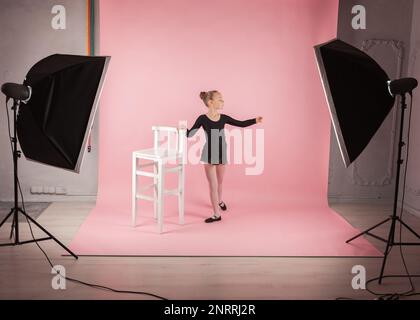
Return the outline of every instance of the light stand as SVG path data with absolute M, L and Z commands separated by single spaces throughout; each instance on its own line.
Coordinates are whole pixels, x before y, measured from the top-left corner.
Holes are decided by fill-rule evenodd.
M 395 234 L 396 222 L 398 222 L 408 230 L 420 240 L 420 235 L 418 234 L 400 218 L 397 214 L 397 209 L 399 185 L 400 173 L 401 166 L 403 162 L 403 159 L 401 159 L 402 149 L 405 144 L 402 140 L 403 138 L 403 130 L 405 109 L 407 108 L 406 99 L 406 92 L 400 92 L 401 98 L 401 117 L 399 138 L 396 179 L 394 198 L 393 209 L 392 215 L 383 221 L 353 237 L 345 242 L 348 243 L 359 237 L 363 235 L 368 235 L 386 243 L 387 243 L 384 255 L 380 275 L 378 281 L 380 285 L 382 282 L 385 267 L 388 256 L 393 246 L 409 246 L 420 245 L 420 242 L 395 242 Z M 388 238 L 389 239 L 385 239 L 374 234 L 370 233 L 370 231 L 390 221 L 391 223 Z M 412 96 L 412 92 L 410 91 L 410 96 Z
M 7 246 L 12 246 L 25 244 L 30 243 L 43 241 L 52 239 L 76 259 L 79 257 L 76 255 L 57 239 L 23 210 L 19 207 L 18 198 L 18 159 L 21 155 L 21 151 L 18 150 L 17 145 L 17 109 L 19 108 L 21 101 L 17 99 L 13 99 L 13 123 L 14 125 L 13 136 L 11 139 L 12 145 L 14 172 L 14 206 L 9 213 L 3 220 L 0 224 L 0 229 L 8 219 L 13 215 L 13 220 L 11 232 L 11 239 L 14 234 L 14 241 L 10 243 L 0 244 L 0 247 Z M 24 241 L 20 241 L 19 236 L 19 216 L 22 215 L 49 236 L 42 238 Z
M 396 223 L 400 222 L 401 231 L 403 226 L 419 240 L 420 236 L 397 215 L 400 172 L 403 161 L 401 157 L 402 149 L 406 144 L 402 141 L 407 92 L 412 98 L 412 92 L 418 85 L 418 81 L 414 78 L 402 78 L 391 81 L 387 74 L 374 59 L 361 50 L 339 39 L 335 39 L 314 47 L 318 66 L 334 129 L 342 158 L 346 167 L 356 160 L 368 145 L 385 120 L 391 109 L 395 107 L 396 96 L 401 96 L 401 118 L 398 149 L 397 169 L 393 207 L 393 211 L 390 217 L 346 241 L 348 243 L 363 235 L 369 235 L 387 244 L 383 259 L 379 280 L 381 285 L 388 256 L 393 246 L 413 245 L 420 245 L 420 242 L 395 242 L 395 235 Z M 376 235 L 370 231 L 391 221 L 387 240 Z

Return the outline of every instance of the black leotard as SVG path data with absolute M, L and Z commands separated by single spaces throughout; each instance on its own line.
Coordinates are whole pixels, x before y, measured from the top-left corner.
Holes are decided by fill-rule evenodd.
M 228 124 L 239 127 L 246 127 L 257 123 L 255 118 L 242 121 L 234 119 L 226 114 L 220 114 L 220 118 L 217 122 L 212 120 L 205 114 L 201 114 L 196 120 L 191 129 L 187 129 L 186 136 L 191 138 L 201 126 L 203 128 L 206 134 L 206 142 L 203 148 L 201 156 L 201 161 L 205 163 L 218 164 L 227 164 L 227 148 L 224 131 L 225 124 Z

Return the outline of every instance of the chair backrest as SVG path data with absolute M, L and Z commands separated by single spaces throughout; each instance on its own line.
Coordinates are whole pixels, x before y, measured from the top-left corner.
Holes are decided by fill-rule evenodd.
M 177 127 L 163 126 L 151 126 L 154 134 L 154 149 L 161 148 L 167 149 L 167 151 L 176 151 L 180 153 L 185 154 L 186 148 L 186 129 L 178 129 Z M 162 140 L 166 137 L 166 143 L 161 144 Z

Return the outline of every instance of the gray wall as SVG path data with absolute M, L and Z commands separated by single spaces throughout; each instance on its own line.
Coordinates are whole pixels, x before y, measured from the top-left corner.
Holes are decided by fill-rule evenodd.
M 62 0 L 58 1 L 48 0 L 0 0 L 0 83 L 9 82 L 21 83 L 30 67 L 39 60 L 53 53 L 87 54 L 86 43 L 86 0 Z M 28 201 L 40 200 L 45 201 L 85 199 L 94 199 L 97 192 L 97 136 L 98 126 L 94 124 L 92 136 L 93 149 L 91 153 L 86 152 L 80 174 L 74 173 L 29 161 L 22 157 L 19 163 L 19 175 L 25 198 Z M 13 197 L 13 181 L 12 160 L 7 131 L 6 112 L 4 95 L 0 95 L 0 201 L 10 201 Z M 51 12 L 52 7 L 57 4 L 66 6 L 66 30 L 54 30 L 51 25 L 51 21 L 54 16 Z M 56 195 L 30 194 L 30 186 L 63 187 L 67 188 L 67 195 L 63 196 Z
M 409 64 L 410 43 L 411 39 L 413 0 L 341 0 L 339 7 L 338 37 L 347 42 L 365 51 L 377 60 L 392 79 L 406 76 Z M 335 136 L 332 131 L 331 138 L 329 184 L 329 198 L 331 202 L 342 201 L 358 201 L 362 200 L 390 202 L 393 198 L 395 178 L 399 108 L 394 108 L 362 155 L 347 169 L 343 165 Z M 365 30 L 357 30 L 353 29 L 351 21 L 354 16 L 351 11 L 354 5 L 363 5 L 366 9 L 367 26 Z
M 409 158 L 407 178 L 406 196 L 405 207 L 411 212 L 420 216 L 420 172 L 419 168 L 420 162 L 420 93 L 420 88 L 418 88 L 414 91 L 413 108 L 411 122 L 411 132 L 410 139 Z M 414 77 L 420 81 L 420 0 L 415 0 L 413 10 L 410 57 L 409 62 L 409 76 Z

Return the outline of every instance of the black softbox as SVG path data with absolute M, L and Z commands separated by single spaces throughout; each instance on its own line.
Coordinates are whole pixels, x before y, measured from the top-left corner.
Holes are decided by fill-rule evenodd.
M 18 115 L 17 128 L 20 145 L 25 157 L 32 160 L 79 173 L 90 130 L 92 125 L 110 57 L 100 57 L 54 54 L 36 63 L 27 74 L 24 84 L 32 88 L 32 95 L 28 102 L 21 104 Z
M 314 47 L 319 69 L 329 108 L 334 129 L 344 163 L 347 167 L 361 154 L 381 125 L 394 105 L 394 97 L 389 90 L 387 74 L 374 59 L 362 51 L 340 40 L 336 39 Z

